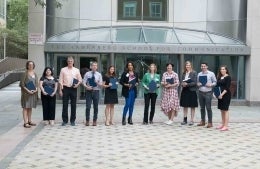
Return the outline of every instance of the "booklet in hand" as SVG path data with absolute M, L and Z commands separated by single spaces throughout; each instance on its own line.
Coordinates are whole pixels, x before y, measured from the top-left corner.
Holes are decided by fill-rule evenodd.
M 36 90 L 36 88 L 33 82 L 31 81 L 30 81 L 26 83 L 25 86 L 28 90 L 33 91 L 31 90 Z
M 89 86 L 93 87 L 97 87 L 97 83 L 95 82 L 95 78 L 91 77 L 92 78 L 88 78 L 88 82 Z
M 117 89 L 118 87 L 117 83 L 117 79 L 115 78 L 110 78 L 109 81 L 112 85 L 111 87 L 110 85 L 110 89 Z
M 166 79 L 166 82 L 170 84 L 174 84 L 174 79 L 172 78 L 168 78 L 170 79 Z
M 135 87 L 136 83 L 136 78 L 132 79 L 129 81 L 129 83 L 131 86 L 131 88 Z
M 191 78 L 186 78 L 188 79 L 184 79 L 183 82 L 190 83 L 192 82 Z
M 220 96 L 221 92 L 221 90 L 219 86 L 216 86 L 213 88 L 213 92 L 216 98 L 218 98 Z
M 77 79 L 73 78 L 73 82 L 72 86 L 76 86 L 74 85 L 78 84 L 79 81 Z
M 51 95 L 54 91 L 55 90 L 51 87 L 47 85 L 45 86 L 44 87 L 44 91 L 49 95 Z
M 201 86 L 205 86 L 207 82 L 207 76 L 199 76 L 199 82 L 203 85 Z
M 149 84 L 148 88 L 149 86 L 149 92 L 154 92 L 157 88 L 157 84 L 153 79 Z

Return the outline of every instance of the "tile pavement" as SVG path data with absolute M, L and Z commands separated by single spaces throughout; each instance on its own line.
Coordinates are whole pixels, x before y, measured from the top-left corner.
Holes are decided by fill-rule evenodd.
M 87 127 L 80 123 L 76 127 L 69 126 L 63 127 L 58 124 L 54 126 L 44 126 L 42 130 L 28 143 L 14 159 L 7 168 L 14 169 L 34 168 L 38 169 L 49 168 L 93 168 L 98 169 L 111 168 L 115 169 L 130 168 L 128 169 L 137 168 L 198 168 L 252 168 L 256 169 L 260 168 L 260 131 L 259 133 L 260 123 L 234 123 L 230 124 L 231 130 L 227 132 L 221 132 L 215 129 L 208 129 L 201 127 L 191 126 L 182 126 L 177 123 L 170 126 L 159 123 L 145 126 L 138 123 L 131 126 L 123 126 L 119 124 L 112 126 L 99 125 L 96 127 L 91 126 Z
M 213 128 L 207 129 L 203 127 L 191 126 L 181 126 L 182 112 L 180 112 L 173 125 L 169 126 L 161 123 L 167 119 L 160 111 L 158 105 L 156 109 L 155 122 L 153 125 L 141 125 L 143 108 L 142 105 L 135 107 L 134 121 L 134 125 L 121 126 L 121 115 L 122 105 L 117 105 L 115 109 L 115 119 L 116 125 L 110 126 L 104 126 L 104 105 L 99 105 L 99 113 L 98 126 L 84 126 L 84 116 L 85 104 L 79 104 L 77 110 L 77 126 L 72 126 L 68 125 L 64 127 L 60 126 L 61 118 L 61 105 L 57 104 L 56 124 L 53 126 L 45 126 L 41 121 L 42 116 L 40 105 L 33 112 L 33 120 L 38 123 L 37 127 L 30 129 L 24 129 L 22 126 L 22 118 L 21 114 L 17 113 L 17 105 L 19 101 L 19 92 L 4 90 L 0 90 L 1 99 L 1 106 L 5 108 L 0 111 L 0 122 L 5 121 L 10 121 L 0 134 L 0 168 L 20 169 L 25 168 L 37 168 L 41 169 L 48 168 L 94 168 L 99 169 L 114 168 L 138 168 L 236 168 L 248 168 L 256 169 L 260 168 L 260 116 L 259 107 L 232 106 L 230 110 L 230 131 L 226 132 L 221 132 Z M 213 107 L 215 127 L 220 120 L 220 114 L 216 107 Z M 199 122 L 199 110 L 196 110 L 196 122 Z M 1 98 L 12 97 L 11 102 Z M 6 116 L 7 112 L 14 117 Z M 6 118 L 4 121 L 2 117 Z

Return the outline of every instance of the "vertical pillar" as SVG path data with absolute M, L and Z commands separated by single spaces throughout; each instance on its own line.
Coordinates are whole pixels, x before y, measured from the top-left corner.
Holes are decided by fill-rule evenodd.
M 110 53 L 110 65 L 115 65 L 115 61 L 114 56 L 115 58 L 114 53 Z

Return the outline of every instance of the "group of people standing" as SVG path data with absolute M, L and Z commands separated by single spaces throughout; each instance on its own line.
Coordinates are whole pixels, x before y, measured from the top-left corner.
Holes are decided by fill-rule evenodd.
M 164 124 L 171 125 L 181 107 L 183 107 L 184 118 L 181 125 L 194 125 L 195 108 L 198 107 L 198 100 L 199 100 L 201 115 L 201 122 L 196 126 L 206 126 L 206 120 L 205 118 L 207 109 L 208 122 L 206 127 L 209 128 L 213 127 L 212 120 L 212 114 L 211 103 L 214 90 L 217 86 L 220 90 L 218 97 L 218 109 L 220 109 L 222 117 L 222 124 L 216 128 L 222 131 L 228 131 L 229 111 L 228 113 L 231 97 L 230 89 L 231 79 L 228 70 L 226 66 L 221 66 L 218 72 L 217 79 L 213 72 L 209 71 L 207 63 L 201 63 L 201 72 L 197 74 L 193 69 L 190 61 L 185 61 L 185 67 L 180 80 L 177 73 L 173 71 L 174 66 L 171 62 L 166 65 L 167 70 L 162 74 L 162 80 L 157 72 L 157 66 L 153 63 L 149 65 L 149 70 L 140 81 L 137 73 L 134 69 L 134 65 L 132 61 L 127 62 L 124 72 L 118 81 L 114 65 L 109 67 L 107 73 L 103 76 L 97 71 L 98 67 L 98 62 L 92 62 L 90 71 L 86 72 L 82 80 L 79 69 L 74 67 L 74 61 L 73 57 L 67 57 L 67 66 L 61 69 L 58 81 L 54 76 L 52 68 L 46 66 L 38 84 L 38 77 L 34 71 L 35 65 L 31 60 L 26 63 L 26 71 L 22 77 L 20 82 L 21 92 L 21 104 L 23 109 L 24 127 L 27 128 L 37 125 L 31 121 L 32 108 L 36 107 L 38 95 L 38 87 L 41 91 L 41 98 L 43 110 L 43 120 L 53 126 L 55 118 L 56 91 L 59 90 L 59 94 L 62 98 L 62 126 L 67 125 L 69 121 L 72 126 L 75 126 L 76 114 L 77 88 L 82 84 L 86 91 L 86 120 L 85 125 L 90 126 L 90 111 L 92 103 L 94 111 L 92 123 L 92 126 L 97 126 L 99 96 L 99 92 L 103 87 L 105 90 L 104 104 L 106 105 L 105 112 L 105 126 L 113 125 L 114 105 L 118 103 L 117 88 L 120 83 L 122 86 L 122 95 L 125 99 L 125 104 L 122 113 L 122 125 L 128 124 L 133 125 L 132 119 L 135 101 L 137 94 L 137 86 L 141 84 L 144 89 L 144 110 L 143 125 L 153 124 L 153 120 L 155 112 L 155 108 L 157 97 L 159 93 L 159 88 L 162 86 L 161 109 L 169 119 Z M 70 120 L 68 117 L 68 108 L 69 100 L 71 105 L 71 111 Z M 191 118 L 189 122 L 187 116 L 189 107 L 191 111 Z M 181 95 L 179 100 L 178 91 L 179 85 L 181 85 Z

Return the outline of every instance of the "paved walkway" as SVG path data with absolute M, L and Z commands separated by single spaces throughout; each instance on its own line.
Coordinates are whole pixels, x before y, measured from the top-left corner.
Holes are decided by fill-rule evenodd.
M 221 132 L 213 128 L 207 129 L 203 127 L 191 126 L 181 126 L 182 116 L 182 112 L 180 112 L 173 125 L 169 126 L 161 123 L 167 119 L 160 111 L 158 106 L 156 107 L 155 122 L 153 125 L 142 125 L 142 118 L 143 106 L 136 106 L 133 119 L 134 125 L 121 126 L 121 111 L 124 105 L 117 105 L 115 111 L 115 126 L 104 126 L 104 105 L 99 105 L 99 113 L 98 126 L 84 126 L 84 116 L 85 104 L 79 104 L 77 110 L 77 126 L 72 126 L 68 125 L 64 127 L 60 126 L 61 118 L 61 105 L 57 104 L 56 124 L 53 126 L 46 126 L 41 122 L 42 114 L 40 104 L 33 112 L 33 120 L 39 124 L 35 127 L 30 129 L 23 128 L 20 104 L 20 93 L 16 83 L 12 85 L 0 90 L 0 100 L 1 104 L 0 115 L 0 168 L 20 169 L 29 168 L 94 168 L 98 169 L 111 168 L 127 168 L 131 169 L 136 168 L 227 168 L 251 168 L 256 169 L 260 168 L 260 107 L 231 106 L 230 111 L 230 131 L 226 132 Z M 214 106 L 213 108 L 215 127 L 220 120 L 220 112 Z M 196 123 L 200 120 L 199 110 L 196 110 Z

